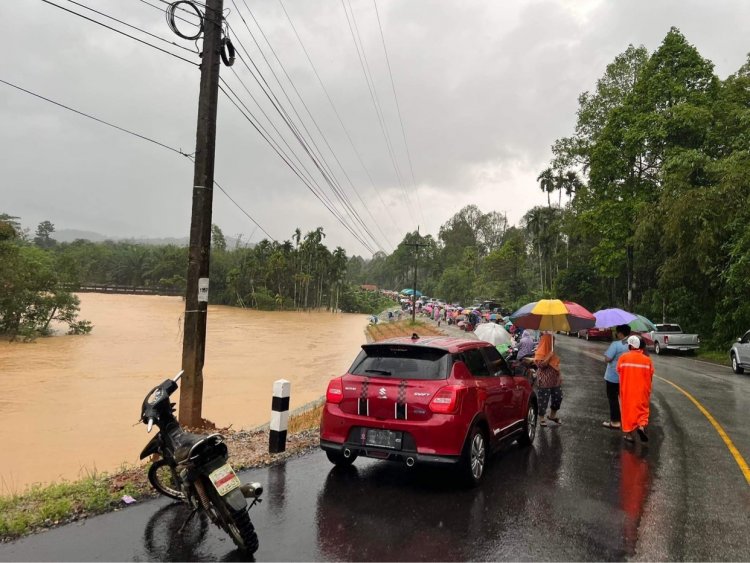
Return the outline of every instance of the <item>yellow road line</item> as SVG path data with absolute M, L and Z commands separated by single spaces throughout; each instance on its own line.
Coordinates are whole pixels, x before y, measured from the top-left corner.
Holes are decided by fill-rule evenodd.
M 681 392 L 691 401 L 692 401 L 699 410 L 708 420 L 720 436 L 731 453 L 749 485 L 750 485 L 750 467 L 732 441 L 724 429 L 705 407 L 687 391 L 671 381 L 657 375 L 653 376 L 669 384 Z M 580 351 L 585 355 L 594 359 L 603 359 L 603 353 L 595 353 L 587 351 Z
M 657 375 L 655 377 L 669 384 L 684 394 L 700 411 L 708 420 L 720 436 L 731 453 L 743 474 L 749 486 L 750 484 L 750 468 L 741 454 L 720 424 L 702 404 L 688 392 L 673 382 Z

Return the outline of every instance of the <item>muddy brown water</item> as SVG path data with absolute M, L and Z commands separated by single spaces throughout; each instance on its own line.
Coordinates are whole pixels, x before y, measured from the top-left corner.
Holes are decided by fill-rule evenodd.
M 137 424 L 141 403 L 149 389 L 180 370 L 183 302 L 179 297 L 81 294 L 81 317 L 91 321 L 95 327 L 91 335 L 46 337 L 29 344 L 0 342 L 0 442 L 3 454 L 0 466 L 0 493 L 21 492 L 28 484 L 76 478 L 138 462 L 139 453 L 150 437 L 142 424 Z M 291 409 L 296 408 L 323 395 L 329 378 L 346 371 L 363 341 L 367 318 L 363 315 L 287 312 L 262 312 L 223 306 L 209 306 L 207 345 L 204 373 L 204 416 L 221 427 L 250 428 L 269 421 L 273 381 L 283 378 L 291 381 Z

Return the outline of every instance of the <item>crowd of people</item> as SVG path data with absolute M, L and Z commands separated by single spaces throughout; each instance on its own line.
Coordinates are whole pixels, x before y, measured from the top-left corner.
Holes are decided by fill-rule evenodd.
M 536 376 L 536 388 L 539 422 L 540 426 L 559 425 L 563 422 L 558 415 L 563 401 L 563 378 L 560 367 L 560 360 L 554 348 L 555 333 L 520 329 L 499 312 L 485 312 L 477 308 L 467 309 L 461 307 L 409 299 L 402 301 L 400 309 L 387 311 L 388 321 L 399 321 L 405 314 L 410 316 L 416 306 L 416 313 L 431 319 L 440 327 L 443 322 L 469 332 L 484 323 L 495 323 L 504 327 L 511 336 L 510 342 L 496 347 L 507 358 L 512 357 L 517 365 L 533 365 Z M 615 327 L 615 338 L 604 354 L 605 368 L 604 376 L 606 397 L 609 407 L 609 420 L 602 422 L 603 427 L 621 431 L 628 442 L 648 442 L 649 407 L 654 369 L 653 364 L 646 350 L 646 341 L 641 337 L 632 333 L 628 324 Z
M 615 328 L 615 338 L 604 354 L 605 368 L 604 376 L 605 392 L 609 406 L 609 419 L 602 423 L 603 427 L 622 431 L 625 440 L 629 442 L 648 442 L 649 407 L 654 368 L 646 350 L 646 341 L 639 336 L 632 334 L 629 325 L 620 325 Z M 428 316 L 440 325 L 443 321 L 452 324 L 464 323 L 461 328 L 469 331 L 486 322 L 494 322 L 507 328 L 513 340 L 509 345 L 498 346 L 499 351 L 508 358 L 512 352 L 515 360 L 520 366 L 525 360 L 534 364 L 536 371 L 537 404 L 540 426 L 547 426 L 551 423 L 558 425 L 563 423 L 558 415 L 563 399 L 563 379 L 560 369 L 560 359 L 555 352 L 553 333 L 519 329 L 502 316 L 489 314 L 475 309 L 468 311 L 457 308 L 434 306 L 426 309 L 418 300 L 417 312 Z M 406 304 L 405 310 L 411 314 L 410 304 Z

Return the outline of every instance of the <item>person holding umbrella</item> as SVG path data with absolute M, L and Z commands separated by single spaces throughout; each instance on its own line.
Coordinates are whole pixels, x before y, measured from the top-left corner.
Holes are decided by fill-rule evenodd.
M 557 416 L 562 400 L 560 365 L 559 357 L 554 353 L 553 331 L 564 331 L 568 332 L 593 327 L 597 321 L 594 315 L 577 303 L 555 299 L 543 299 L 525 305 L 511 315 L 510 319 L 517 327 L 545 331 L 539 343 L 535 357 L 535 361 L 539 367 L 537 374 L 537 386 L 538 412 L 541 426 L 547 426 L 546 419 L 561 424 Z M 551 401 L 550 415 L 546 417 L 547 405 Z
M 627 340 L 629 351 L 621 355 L 617 364 L 617 369 L 620 379 L 621 425 L 626 441 L 635 442 L 634 434 L 637 433 L 643 442 L 648 442 L 648 435 L 646 430 L 649 421 L 650 407 L 650 399 L 654 369 L 651 358 L 645 355 L 641 349 L 642 341 L 638 336 L 630 335 Z
M 552 332 L 545 332 L 541 337 L 535 355 L 535 362 L 538 367 L 537 372 L 537 392 L 539 420 L 541 426 L 547 426 L 547 420 L 560 424 L 562 423 L 557 414 L 561 406 L 563 396 L 561 387 L 562 381 L 560 370 L 560 360 L 554 351 L 554 338 Z M 550 414 L 545 418 L 548 405 L 551 401 Z
M 631 330 L 629 325 L 625 324 L 616 326 L 616 337 L 618 338 L 611 343 L 604 355 L 606 366 L 604 377 L 606 388 L 606 392 L 609 404 L 610 416 L 609 421 L 602 422 L 604 427 L 614 429 L 621 429 L 620 399 L 619 395 L 620 389 L 619 376 L 617 372 L 617 363 L 621 355 L 628 351 L 628 345 L 625 339 L 630 335 Z

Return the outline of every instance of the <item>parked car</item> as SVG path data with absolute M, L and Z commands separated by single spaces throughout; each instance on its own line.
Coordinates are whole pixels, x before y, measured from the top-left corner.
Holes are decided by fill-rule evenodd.
M 578 338 L 584 338 L 587 340 L 597 340 L 612 341 L 612 330 L 609 328 L 604 329 L 602 328 L 591 328 L 579 330 L 577 334 Z
M 340 466 L 350 465 L 359 456 L 402 462 L 410 467 L 420 463 L 458 466 L 472 485 L 478 483 L 484 474 L 488 453 L 502 444 L 516 440 L 523 445 L 530 445 L 535 437 L 537 421 L 537 399 L 530 379 L 522 375 L 515 375 L 495 347 L 483 341 L 444 337 L 414 338 L 393 339 L 364 346 L 346 374 L 329 381 L 320 429 L 320 444 L 331 462 Z
M 655 353 L 659 355 L 667 351 L 693 352 L 701 346 L 698 334 L 690 334 L 684 333 L 679 324 L 655 324 L 656 330 L 648 333 Z
M 745 369 L 750 369 L 750 331 L 748 331 L 740 338 L 738 338 L 731 348 L 729 353 L 733 371 L 738 374 L 743 374 Z

